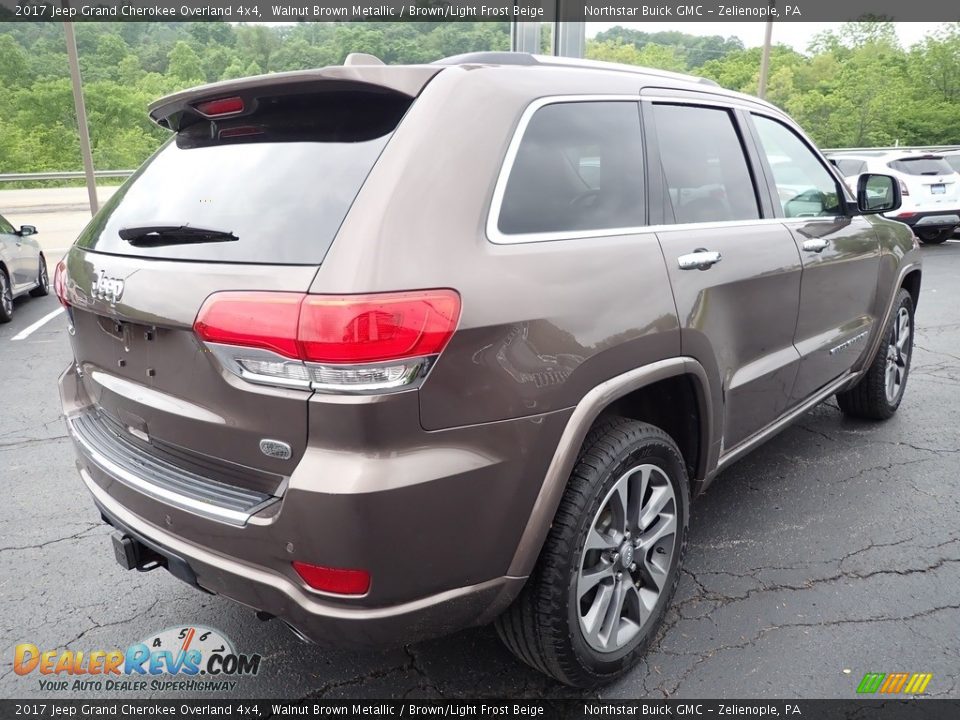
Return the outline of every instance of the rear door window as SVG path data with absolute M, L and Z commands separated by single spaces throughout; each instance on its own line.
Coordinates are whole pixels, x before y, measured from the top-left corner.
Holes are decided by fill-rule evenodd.
M 694 106 L 658 104 L 653 106 L 663 176 L 675 220 L 678 224 L 759 219 L 760 215 L 756 191 L 739 136 L 729 110 Z
M 387 100 L 347 98 L 336 92 L 313 100 L 297 98 L 295 104 L 276 103 L 276 108 L 249 118 L 194 124 L 171 139 L 116 193 L 78 239 L 77 246 L 99 252 L 152 258 L 221 262 L 313 265 L 321 263 L 352 203 L 385 146 L 406 106 L 386 105 Z M 232 233 L 237 240 L 147 245 L 134 245 L 120 238 L 120 229 L 153 226 L 189 226 Z
M 852 177 L 866 172 L 866 164 L 864 161 L 851 159 L 837 159 L 832 161 L 838 168 L 844 177 Z
M 636 228 L 645 224 L 643 161 L 638 103 L 634 101 L 559 102 L 544 106 L 535 112 L 524 132 L 508 177 L 498 218 L 498 231 L 509 235 L 535 233 L 574 233 L 600 230 Z

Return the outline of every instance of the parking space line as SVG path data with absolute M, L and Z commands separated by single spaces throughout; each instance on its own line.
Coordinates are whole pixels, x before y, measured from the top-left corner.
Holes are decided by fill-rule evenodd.
M 49 313 L 37 321 L 27 327 L 12 337 L 10 341 L 17 341 L 25 339 L 38 329 L 64 311 L 63 307 L 58 307 L 57 309 Z

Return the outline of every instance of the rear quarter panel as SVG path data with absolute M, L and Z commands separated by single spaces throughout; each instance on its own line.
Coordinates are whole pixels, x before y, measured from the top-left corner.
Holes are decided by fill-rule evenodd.
M 608 378 L 644 364 L 680 354 L 678 320 L 660 248 L 654 233 L 497 246 L 486 237 L 485 224 L 500 166 L 523 109 L 538 96 L 588 93 L 639 94 L 635 78 L 538 68 L 538 73 L 464 66 L 440 72 L 409 111 L 359 195 L 313 284 L 312 292 L 367 292 L 451 286 L 461 294 L 463 307 L 459 328 L 420 392 L 421 425 L 430 430 L 544 413 L 576 405 L 587 391 Z

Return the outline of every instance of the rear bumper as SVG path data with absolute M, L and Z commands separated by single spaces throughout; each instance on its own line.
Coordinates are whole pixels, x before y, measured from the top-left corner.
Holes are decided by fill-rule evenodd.
M 928 211 L 916 212 L 909 216 L 905 217 L 891 216 L 891 219 L 904 223 L 916 230 L 927 229 L 934 230 L 952 228 L 960 225 L 960 208 L 956 209 L 948 209 L 933 211 Z
M 185 563 L 200 589 L 228 597 L 255 610 L 266 612 L 283 620 L 309 639 L 344 647 L 373 648 L 396 645 L 451 633 L 464 628 L 489 622 L 507 607 L 523 586 L 524 578 L 501 577 L 472 586 L 458 588 L 406 603 L 384 608 L 353 608 L 326 602 L 287 577 L 184 541 L 173 534 L 146 523 L 114 500 L 93 478 L 90 472 L 81 467 L 80 473 L 98 508 L 111 525 L 134 536 L 167 557 L 174 557 Z M 169 568 L 180 579 L 190 583 L 189 577 Z
M 278 497 L 254 510 L 243 523 L 225 521 L 152 491 L 145 463 L 141 485 L 128 476 L 139 463 L 126 463 L 114 452 L 97 452 L 96 436 L 79 437 L 77 419 L 93 409 L 72 366 L 59 379 L 63 409 L 77 452 L 80 475 L 104 517 L 114 526 L 187 565 L 197 586 L 285 620 L 310 639 L 349 646 L 372 647 L 414 641 L 489 622 L 510 604 L 526 578 L 508 574 L 550 460 L 570 413 L 566 411 L 429 433 L 414 422 L 385 449 L 310 446 Z M 290 565 L 294 559 L 328 567 L 361 568 L 372 574 L 368 594 L 350 598 L 309 589 Z M 347 433 L 359 412 L 408 415 L 418 405 L 415 392 L 368 409 L 347 405 L 336 412 L 341 430 Z M 368 424 L 358 426 L 370 437 L 380 437 Z

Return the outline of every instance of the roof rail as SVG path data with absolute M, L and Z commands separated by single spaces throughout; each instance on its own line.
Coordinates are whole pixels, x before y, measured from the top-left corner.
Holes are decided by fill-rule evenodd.
M 482 51 L 455 55 L 435 61 L 431 64 L 453 65 L 468 64 L 484 64 L 517 65 L 527 66 L 541 64 L 536 56 L 529 53 L 498 51 Z
M 650 76 L 661 77 L 719 87 L 719 84 L 709 79 L 681 73 L 625 64 L 569 57 L 539 55 L 517 52 L 474 52 L 452 56 L 438 60 L 433 64 L 455 65 L 464 64 L 492 64 L 522 66 L 551 65 L 634 73 Z

